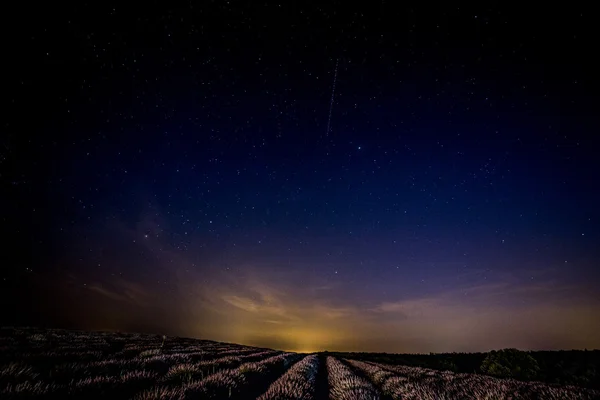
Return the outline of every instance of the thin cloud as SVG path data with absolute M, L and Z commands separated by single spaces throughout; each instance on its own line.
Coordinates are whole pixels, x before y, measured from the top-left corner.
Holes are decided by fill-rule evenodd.
M 88 289 L 101 295 L 110 299 L 118 301 L 126 301 L 129 299 L 125 296 L 107 289 L 101 286 L 97 285 L 89 285 Z
M 150 294 L 141 284 L 121 279 L 116 279 L 112 284 L 115 288 L 110 289 L 103 285 L 98 283 L 95 283 L 88 286 L 89 290 L 102 296 L 116 301 L 127 302 L 141 306 L 148 306 Z
M 253 301 L 249 299 L 238 296 L 230 295 L 225 295 L 221 297 L 223 301 L 233 306 L 245 311 L 255 313 L 260 311 L 259 306 Z

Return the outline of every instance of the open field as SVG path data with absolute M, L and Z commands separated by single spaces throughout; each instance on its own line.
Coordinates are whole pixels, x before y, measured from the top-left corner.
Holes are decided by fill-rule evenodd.
M 495 376 L 501 378 L 513 378 L 525 381 L 535 381 L 564 386 L 577 386 L 591 389 L 600 390 L 600 350 L 523 351 L 515 349 L 503 349 L 505 350 L 482 353 L 455 353 L 406 354 L 376 353 L 334 352 L 328 354 L 335 357 L 395 366 L 421 367 L 441 371 L 448 371 L 457 373 L 478 374 Z M 498 362 L 511 368 L 497 368 Z
M 24 398 L 97 399 L 101 398 L 150 400 L 155 399 L 330 399 L 335 400 L 416 399 L 599 399 L 600 392 L 573 386 L 552 386 L 537 382 L 524 382 L 472 374 L 464 374 L 354 360 L 331 356 L 326 353 L 314 354 L 300 354 L 212 341 L 167 337 L 155 335 L 13 328 L 2 328 L 0 332 L 0 399 Z

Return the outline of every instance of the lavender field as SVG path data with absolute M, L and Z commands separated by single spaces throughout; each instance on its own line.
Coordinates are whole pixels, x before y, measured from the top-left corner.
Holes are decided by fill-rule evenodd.
M 445 372 L 414 367 L 394 366 L 335 357 L 325 354 L 300 354 L 219 342 L 154 335 L 53 330 L 2 328 L 0 332 L 0 399 L 137 399 L 141 400 L 164 399 L 330 399 L 334 400 L 419 399 L 599 399 L 600 393 L 591 389 L 494 378 L 482 375 Z

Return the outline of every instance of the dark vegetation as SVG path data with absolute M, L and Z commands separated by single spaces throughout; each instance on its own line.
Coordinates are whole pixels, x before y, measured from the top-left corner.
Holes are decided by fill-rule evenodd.
M 224 398 L 239 399 L 254 398 L 267 389 L 270 383 L 284 372 L 288 366 L 299 359 L 301 355 L 268 349 L 204 340 L 168 337 L 158 335 L 17 328 L 1 328 L 0 333 L 0 399 L 18 398 L 105 399 L 182 399 L 198 396 L 202 398 Z
M 94 399 L 175 400 L 198 399 L 261 400 L 362 400 L 485 399 L 540 399 L 587 400 L 600 398 L 600 392 L 563 384 L 570 383 L 591 386 L 595 371 L 588 360 L 597 360 L 598 352 L 545 352 L 527 353 L 511 349 L 483 354 L 406 355 L 355 353 L 322 353 L 307 355 L 221 342 L 146 334 L 74 331 L 24 328 L 0 328 L 0 399 Z M 540 380 L 553 364 L 561 366 L 550 378 L 562 385 L 550 385 L 539 382 L 523 382 L 519 380 Z M 476 373 L 459 374 L 448 370 L 461 368 Z M 589 357 L 576 359 L 560 355 L 576 355 Z M 560 382 L 561 376 L 569 376 L 570 382 Z M 575 369 L 574 365 L 582 366 L 585 361 L 586 369 Z
M 364 361 L 368 361 L 391 365 L 400 365 L 426 368 L 463 373 L 478 373 L 503 378 L 512 378 L 525 381 L 540 381 L 552 384 L 573 385 L 595 389 L 600 389 L 600 350 L 539 351 L 520 351 L 516 349 L 506 349 L 487 353 L 396 354 L 388 353 L 377 353 L 333 352 L 328 354 L 338 357 Z

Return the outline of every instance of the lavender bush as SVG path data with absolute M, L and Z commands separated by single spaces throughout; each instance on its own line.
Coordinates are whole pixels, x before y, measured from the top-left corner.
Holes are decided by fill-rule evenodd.
M 236 369 L 222 371 L 196 382 L 190 383 L 185 389 L 186 398 L 203 398 L 224 399 L 228 398 L 233 399 L 238 398 L 244 393 L 247 397 L 250 390 L 258 391 L 260 387 L 272 380 L 271 378 L 283 372 L 292 363 L 300 357 L 297 353 L 286 353 L 268 358 L 259 362 L 250 362 L 243 364 Z
M 453 373 L 448 371 L 442 372 L 424 368 L 400 366 L 389 366 L 381 364 L 348 360 L 351 365 L 361 371 L 381 389 L 383 393 L 395 399 L 412 400 L 422 399 L 427 400 L 481 399 L 507 399 L 600 399 L 600 392 L 572 387 L 556 387 L 538 382 L 524 382 L 511 379 L 500 379 L 482 375 Z
M 319 364 L 318 355 L 310 355 L 305 357 L 300 361 L 294 365 L 280 378 L 273 383 L 266 392 L 257 399 L 260 400 L 281 400 L 285 399 L 294 400 L 313 400 L 315 393 L 315 385 Z
M 304 356 L 261 348 L 208 341 L 140 334 L 35 329 L 27 328 L 0 328 L 0 399 L 124 399 L 151 400 L 221 399 L 238 400 L 315 399 L 317 382 L 328 383 L 330 400 L 372 400 L 380 398 L 410 400 L 438 400 L 471 399 L 480 400 L 527 399 L 600 399 L 600 392 L 570 386 L 554 386 L 536 382 L 526 382 L 472 374 L 461 374 L 414 367 L 396 366 L 327 357 L 325 364 L 326 370 L 321 366 L 317 355 Z M 317 376 L 325 372 L 329 378 Z
M 374 386 L 368 381 L 360 377 L 339 361 L 333 357 L 329 356 L 326 360 L 330 395 L 330 400 L 377 400 L 380 398 Z

